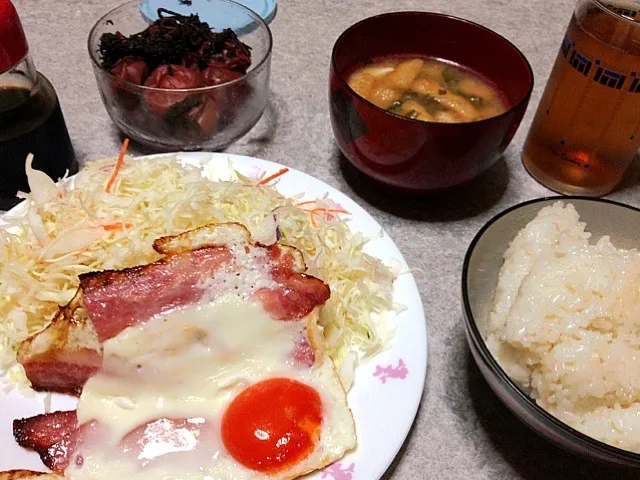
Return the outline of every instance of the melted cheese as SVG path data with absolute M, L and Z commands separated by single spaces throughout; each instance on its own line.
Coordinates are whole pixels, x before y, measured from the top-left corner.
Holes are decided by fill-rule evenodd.
M 291 350 L 306 321 L 274 321 L 257 302 L 247 301 L 245 294 L 225 294 L 214 302 L 180 309 L 154 318 L 143 325 L 131 327 L 104 344 L 104 366 L 102 371 L 87 382 L 78 405 L 79 423 L 95 420 L 106 427 L 106 437 L 93 445 L 89 440 L 82 445 L 80 459 L 75 458 L 65 474 L 70 480 L 113 479 L 144 480 L 148 479 L 189 480 L 267 478 L 238 464 L 225 451 L 219 434 L 221 417 L 230 401 L 248 385 L 267 378 L 281 376 L 293 378 L 311 385 L 320 393 L 324 405 L 322 433 L 317 449 L 293 472 L 270 478 L 290 478 L 322 466 L 338 458 L 355 445 L 354 427 L 344 393 L 329 359 L 312 368 L 300 367 L 291 360 Z M 149 445 L 137 458 L 122 454 L 118 446 L 125 435 L 141 425 L 160 418 L 205 420 L 209 428 L 205 438 L 196 438 L 186 433 L 179 451 L 167 455 L 162 444 Z

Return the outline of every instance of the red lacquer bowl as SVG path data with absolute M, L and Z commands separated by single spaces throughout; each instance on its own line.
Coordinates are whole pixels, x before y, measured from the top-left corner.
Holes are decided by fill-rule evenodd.
M 370 17 L 355 24 L 340 35 L 333 48 L 330 72 L 330 113 L 334 135 L 341 150 L 348 160 L 363 173 L 388 186 L 415 193 L 430 193 L 445 190 L 463 183 L 481 174 L 496 162 L 513 137 L 526 110 L 533 86 L 533 72 L 526 58 L 512 43 L 489 29 L 463 19 L 429 12 L 397 12 Z M 478 72 L 496 84 L 508 102 L 509 110 L 499 116 L 475 122 L 450 124 L 419 121 L 389 113 L 357 95 L 347 84 L 347 77 L 356 66 L 375 57 L 395 54 L 414 54 L 449 60 Z

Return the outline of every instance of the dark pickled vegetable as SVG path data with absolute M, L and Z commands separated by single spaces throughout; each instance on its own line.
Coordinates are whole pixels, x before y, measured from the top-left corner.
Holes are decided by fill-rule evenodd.
M 231 29 L 225 29 L 221 32 L 213 32 L 207 23 L 200 20 L 198 15 L 181 15 L 165 9 L 158 9 L 159 18 L 143 31 L 126 37 L 120 32 L 103 34 L 100 39 L 99 52 L 103 68 L 110 69 L 125 57 L 135 57 L 143 59 L 151 72 L 160 65 L 171 64 L 178 64 L 203 70 L 213 63 L 220 66 L 245 73 L 251 63 L 250 47 L 242 42 Z

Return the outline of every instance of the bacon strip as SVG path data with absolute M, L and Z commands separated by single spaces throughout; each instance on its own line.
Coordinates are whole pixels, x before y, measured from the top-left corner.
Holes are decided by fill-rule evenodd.
M 210 247 L 171 255 L 157 262 L 147 265 L 124 270 L 93 273 L 81 275 L 80 287 L 83 292 L 83 303 L 95 328 L 100 343 L 112 338 L 128 327 L 146 320 L 159 313 L 181 306 L 197 302 L 207 292 L 197 286 L 203 279 L 212 277 L 216 271 L 231 263 L 233 256 L 227 247 Z
M 163 311 L 198 302 L 207 292 L 203 280 L 210 279 L 222 270 L 233 273 L 245 267 L 234 263 L 234 254 L 229 247 L 215 244 L 216 238 L 221 235 L 220 227 L 209 231 L 201 229 L 156 241 L 156 248 L 166 256 L 157 262 L 120 271 L 99 272 L 81 276 L 80 288 L 72 301 L 62 309 L 47 329 L 24 342 L 17 355 L 35 387 L 79 393 L 87 379 L 102 367 L 102 343 L 129 326 L 142 322 Z M 300 252 L 291 247 L 276 245 L 268 247 L 249 244 L 245 231 L 228 225 L 223 227 L 224 237 L 245 235 L 244 248 L 246 252 L 253 248 L 266 249 L 269 274 L 278 287 L 258 290 L 254 295 L 275 320 L 311 319 L 310 313 L 330 297 L 329 287 L 319 279 L 303 274 L 306 268 Z M 87 435 L 96 433 L 100 426 L 93 422 L 78 427 L 76 412 L 52 413 L 14 421 L 14 436 L 19 445 L 37 451 L 44 464 L 55 472 L 62 473 L 72 459 L 79 443 Z M 179 442 L 182 436 L 202 433 L 199 425 L 189 421 L 160 419 L 134 430 L 122 445 L 128 452 L 152 442 Z M 292 346 L 291 357 L 301 365 L 312 366 L 315 360 L 314 340 L 307 324 Z M 154 431 L 170 426 L 170 436 L 158 437 Z M 317 322 L 317 312 L 312 322 Z
M 233 263 L 234 256 L 229 246 L 220 244 L 226 240 L 241 245 L 246 249 L 262 249 L 266 251 L 270 274 L 277 284 L 277 288 L 261 289 L 254 296 L 276 320 L 296 320 L 304 317 L 330 297 L 329 287 L 319 279 L 303 274 L 306 269 L 301 253 L 296 248 L 280 245 L 264 246 L 250 244 L 248 231 L 238 224 L 222 224 L 204 227 L 171 237 L 164 237 L 154 242 L 154 248 L 166 256 L 154 263 L 118 271 L 97 272 L 81 275 L 79 291 L 70 304 L 62 308 L 48 328 L 23 342 L 17 356 L 33 386 L 37 389 L 79 394 L 86 381 L 99 370 L 102 364 L 102 342 L 114 337 L 127 327 L 143 322 L 164 311 L 198 302 L 208 292 L 202 286 L 204 280 L 212 278 L 220 271 L 235 272 L 244 267 Z
M 122 452 L 136 458 L 145 466 L 157 458 L 169 453 L 192 451 L 198 448 L 206 447 L 205 440 L 211 441 L 217 434 L 217 429 L 208 421 L 202 418 L 174 419 L 160 418 L 146 423 L 129 432 L 121 441 L 119 447 Z
M 57 412 L 39 415 L 29 418 L 13 420 L 13 431 L 14 437 L 18 444 L 22 446 L 39 452 L 44 450 L 61 440 L 76 428 L 77 422 L 77 416 L 75 411 L 59 411 Z
M 300 259 L 295 256 L 300 253 L 291 247 L 276 245 L 268 246 L 268 253 L 271 265 L 271 276 L 279 284 L 277 289 L 262 289 L 256 292 L 255 298 L 262 302 L 264 309 L 276 320 L 295 320 L 305 317 L 317 306 L 324 304 L 330 298 L 330 288 L 321 280 L 303 273 L 307 267 L 299 268 Z
M 39 415 L 29 418 L 13 421 L 13 433 L 17 443 L 23 447 L 36 451 L 39 455 L 44 465 L 53 471 L 62 474 L 68 466 L 79 446 L 88 437 L 92 435 L 97 439 L 100 434 L 100 427 L 97 422 L 91 421 L 79 426 L 77 424 L 77 415 L 75 411 L 61 411 L 57 412 Z
M 17 360 L 24 366 L 25 371 L 33 386 L 36 390 L 54 391 L 73 394 L 79 394 L 86 381 L 97 372 L 102 363 L 102 349 L 92 324 L 81 305 L 81 291 L 67 306 L 61 309 L 48 328 L 23 342 L 17 353 Z
M 82 349 L 78 351 L 57 351 L 49 352 L 24 360 L 23 365 L 33 388 L 38 391 L 50 391 L 64 393 L 78 396 L 87 380 L 97 373 L 102 363 L 102 357 L 98 352 Z
M 46 466 L 54 471 L 59 473 L 63 472 L 67 465 L 72 451 L 75 445 L 77 428 L 77 416 L 75 411 L 61 411 L 52 413 L 39 415 L 30 418 L 14 420 L 13 425 L 13 435 L 19 445 L 37 452 Z
M 62 474 L 68 466 L 73 455 L 74 454 L 79 442 L 79 435 L 82 430 L 76 429 L 49 447 L 44 452 L 38 452 L 44 465 L 51 469 L 54 472 Z
M 76 411 L 62 411 L 14 421 L 13 428 L 15 440 L 23 447 L 36 451 L 45 465 L 56 473 L 62 474 L 72 461 L 80 459 L 82 454 L 83 442 L 87 441 L 100 444 L 103 440 L 105 432 L 101 425 L 94 421 L 78 426 Z M 205 437 L 212 438 L 217 434 L 211 423 L 200 418 L 194 419 L 171 419 L 161 418 L 146 423 L 134 429 L 123 438 L 118 447 L 119 451 L 141 461 L 142 464 L 146 464 L 158 457 L 170 452 L 190 451 L 200 447 Z

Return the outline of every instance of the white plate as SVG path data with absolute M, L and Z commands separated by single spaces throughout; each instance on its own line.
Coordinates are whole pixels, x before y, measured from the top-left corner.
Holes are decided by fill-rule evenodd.
M 397 315 L 397 330 L 390 347 L 356 370 L 354 386 L 347 397 L 356 421 L 358 448 L 338 462 L 307 478 L 315 480 L 378 480 L 391 463 L 405 439 L 413 422 L 423 391 L 427 362 L 427 338 L 425 318 L 417 286 L 411 274 L 399 275 L 394 285 L 394 301 L 407 306 L 406 310 Z M 0 471 L 18 468 L 40 470 L 44 469 L 37 454 L 24 450 L 17 445 L 12 436 L 12 420 L 44 413 L 43 396 L 39 394 L 36 398 L 26 398 L 15 392 L 5 395 L 0 394 Z M 352 214 L 349 221 L 352 230 L 371 236 L 377 236 L 383 229 L 368 213 L 352 200 L 334 188 L 300 171 L 292 169 L 285 175 L 281 176 L 276 189 L 286 196 L 304 193 L 304 199 L 314 199 L 326 194 Z M 246 175 L 254 175 L 263 171 L 270 174 L 279 170 L 283 165 L 244 156 L 206 153 L 178 154 L 185 163 L 204 165 L 207 175 L 222 179 L 228 178 L 228 165 L 229 159 L 236 170 Z M 395 261 L 407 267 L 401 253 L 388 235 L 384 233 L 367 245 L 367 252 L 388 263 Z M 63 395 L 53 394 L 51 400 L 51 410 L 73 409 L 76 400 Z M 10 212 L 18 213 L 20 205 Z

